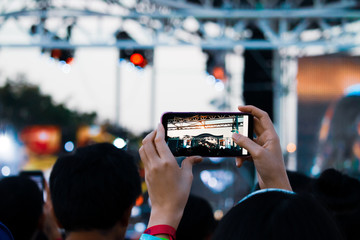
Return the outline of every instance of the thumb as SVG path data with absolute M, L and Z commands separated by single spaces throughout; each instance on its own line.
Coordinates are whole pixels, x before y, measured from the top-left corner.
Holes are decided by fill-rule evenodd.
M 203 159 L 201 156 L 190 156 L 192 157 L 188 157 L 183 160 L 181 166 L 185 171 L 192 171 L 192 168 L 194 164 L 200 163 Z
M 232 137 L 236 144 L 244 148 L 249 151 L 251 155 L 252 155 L 259 146 L 258 144 L 257 144 L 249 138 L 237 133 L 233 133 Z

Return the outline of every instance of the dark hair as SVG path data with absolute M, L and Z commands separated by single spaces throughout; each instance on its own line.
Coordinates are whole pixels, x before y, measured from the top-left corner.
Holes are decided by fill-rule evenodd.
M 258 193 L 244 200 L 231 209 L 220 222 L 214 234 L 214 239 L 229 240 L 239 239 L 244 240 L 250 239 L 253 240 L 286 240 L 290 239 L 295 240 L 312 239 L 323 240 L 336 240 L 343 239 L 334 221 L 322 206 L 309 196 L 288 193 L 280 191 L 265 191 L 267 192 Z
M 0 221 L 8 227 L 16 240 L 28 240 L 32 238 L 38 227 L 40 216 L 41 218 L 43 203 L 43 195 L 35 182 L 29 178 L 16 176 L 3 178 L 0 182 Z
M 313 192 L 316 197 L 330 212 L 334 217 L 338 224 L 340 229 L 346 237 L 346 239 L 360 239 L 360 234 L 359 230 L 360 222 L 360 181 L 340 172 L 340 171 L 333 169 L 327 169 L 316 179 L 313 185 Z
M 50 190 L 55 214 L 58 220 L 64 229 L 68 231 L 85 230 L 106 230 L 111 228 L 118 222 L 122 220 L 127 209 L 133 204 L 141 192 L 140 179 L 137 167 L 133 157 L 123 150 L 117 148 L 109 143 L 100 143 L 77 149 L 73 154 L 59 157 L 54 166 L 50 178 Z
M 176 238 L 179 240 L 189 240 L 193 239 L 202 240 L 206 239 L 214 232 L 216 225 L 216 221 L 214 217 L 212 208 L 208 201 L 203 198 L 194 195 L 190 195 L 186 205 L 184 211 L 183 215 L 176 232 Z

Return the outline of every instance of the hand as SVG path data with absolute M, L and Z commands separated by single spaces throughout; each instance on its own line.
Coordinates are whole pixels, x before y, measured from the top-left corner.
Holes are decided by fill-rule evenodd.
M 42 221 L 42 225 L 41 223 L 43 233 L 44 233 L 49 240 L 51 240 L 62 239 L 62 235 L 61 235 L 59 226 L 57 224 L 56 218 L 54 214 L 50 194 L 48 183 L 45 180 L 45 190 L 47 194 L 45 195 L 47 196 L 46 201 L 43 206 Z
M 145 178 L 152 207 L 148 228 L 154 225 L 163 224 L 170 225 L 176 229 L 181 219 L 190 191 L 193 178 L 192 169 L 193 164 L 200 162 L 203 158 L 196 156 L 194 156 L 184 159 L 180 168 L 175 158 L 168 147 L 165 141 L 164 130 L 163 126 L 159 124 L 158 128 L 145 137 L 143 141 L 143 145 L 139 150 L 140 156 L 145 168 Z
M 234 133 L 233 138 L 238 145 L 247 149 L 250 153 L 256 169 L 259 183 L 261 189 L 268 188 L 279 188 L 288 190 L 292 190 L 287 175 L 279 139 L 270 118 L 267 113 L 253 106 L 241 106 L 237 108 L 243 112 L 251 113 L 254 117 L 254 129 L 256 137 L 253 141 L 247 137 Z M 236 164 L 239 168 L 244 161 L 248 159 L 248 157 L 236 157 Z

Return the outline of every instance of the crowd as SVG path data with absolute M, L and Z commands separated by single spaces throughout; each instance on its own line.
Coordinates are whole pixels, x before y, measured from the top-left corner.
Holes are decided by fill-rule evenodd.
M 357 227 L 360 226 L 360 181 L 334 169 L 326 169 L 317 177 L 310 177 L 303 174 L 286 170 L 278 136 L 267 113 L 253 106 L 240 106 L 239 111 L 250 113 L 254 116 L 254 130 L 256 137 L 252 140 L 237 133 L 233 133 L 233 139 L 238 145 L 247 149 L 252 157 L 236 157 L 235 164 L 240 168 L 245 161 L 253 161 L 256 171 L 258 181 L 256 189 L 233 206 L 219 222 L 214 219 L 212 209 L 207 200 L 190 194 L 193 177 L 192 170 L 193 165 L 202 162 L 202 156 L 185 157 L 180 166 L 165 142 L 164 129 L 161 124 L 144 138 L 139 152 L 145 171 L 145 179 L 151 204 L 151 211 L 147 227 L 139 240 L 178 239 L 213 239 L 217 240 L 238 239 L 285 239 L 310 239 L 343 240 L 360 239 Z M 132 155 L 107 143 L 99 143 L 77 149 L 74 153 L 59 157 L 52 169 L 50 177 L 47 197 L 44 202 L 42 193 L 33 181 L 23 176 L 6 177 L 0 181 L 0 239 L 28 240 L 32 239 L 61 240 L 119 240 L 124 239 L 133 206 L 137 198 L 141 193 L 141 183 L 138 168 Z

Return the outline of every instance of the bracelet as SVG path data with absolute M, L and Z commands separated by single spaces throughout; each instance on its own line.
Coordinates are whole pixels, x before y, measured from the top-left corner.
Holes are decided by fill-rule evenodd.
M 154 236 L 146 234 L 142 234 L 139 240 L 167 240 L 169 239 L 161 238 Z
M 155 225 L 151 227 L 146 229 L 144 232 L 145 234 L 154 235 L 158 235 L 162 234 L 169 235 L 170 240 L 175 240 L 176 238 L 176 229 L 168 225 Z

